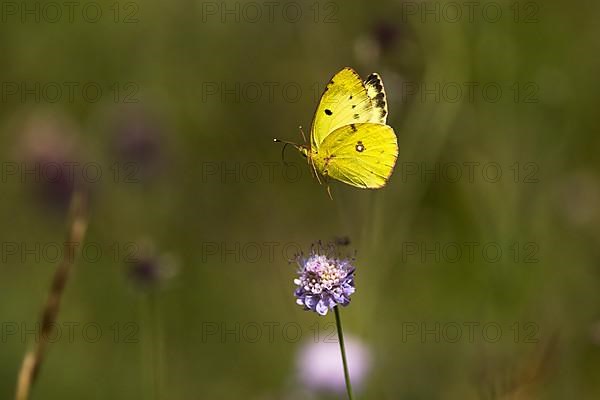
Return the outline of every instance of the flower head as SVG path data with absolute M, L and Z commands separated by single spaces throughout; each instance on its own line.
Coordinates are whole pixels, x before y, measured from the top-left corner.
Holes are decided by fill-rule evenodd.
M 61 213 L 67 210 L 73 194 L 78 187 L 82 188 L 86 182 L 82 178 L 81 164 L 82 166 L 84 158 L 80 156 L 84 149 L 77 139 L 77 129 L 73 121 L 68 116 L 51 112 L 37 111 L 26 117 L 18 129 L 19 140 L 16 146 L 15 155 L 22 165 L 22 171 L 28 173 L 21 176 L 23 180 L 30 184 L 34 194 L 41 203 Z
M 177 274 L 178 270 L 178 266 L 176 261 L 172 255 L 168 254 L 158 254 L 157 250 L 153 242 L 147 239 L 139 240 L 135 245 L 136 254 L 127 261 L 128 267 L 128 274 L 132 282 L 139 288 L 146 290 L 162 286 Z
M 139 178 L 145 182 L 150 182 L 159 175 L 167 165 L 165 146 L 166 133 L 162 121 L 148 110 L 137 107 L 128 107 L 121 110 L 115 118 L 113 125 L 114 136 L 113 141 L 113 149 L 118 161 L 123 163 L 123 168 L 133 168 L 136 173 L 135 178 Z
M 299 277 L 293 280 L 297 287 L 295 291 L 296 302 L 307 310 L 315 311 L 321 315 L 326 315 L 328 311 L 338 305 L 347 306 L 350 301 L 350 296 L 355 292 L 354 275 L 355 270 L 349 259 L 345 259 L 335 256 L 334 247 L 330 246 L 326 248 L 320 245 L 313 247 L 308 257 L 298 256 L 297 260 L 299 267 L 298 273 Z

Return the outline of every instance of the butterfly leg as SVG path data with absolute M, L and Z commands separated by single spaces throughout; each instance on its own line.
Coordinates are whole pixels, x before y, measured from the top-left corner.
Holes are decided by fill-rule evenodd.
M 315 176 L 316 177 L 319 184 L 321 185 L 324 183 L 322 183 L 318 173 L 315 168 L 314 172 Z
M 327 173 L 327 171 L 325 171 L 324 178 L 325 183 L 328 195 L 331 200 L 333 200 L 333 199 L 330 188 L 329 183 L 329 179 Z
M 321 183 L 322 185 L 321 179 L 320 181 L 319 173 L 318 173 L 313 161 L 310 158 L 310 162 L 314 175 L 317 179 L 320 185 Z

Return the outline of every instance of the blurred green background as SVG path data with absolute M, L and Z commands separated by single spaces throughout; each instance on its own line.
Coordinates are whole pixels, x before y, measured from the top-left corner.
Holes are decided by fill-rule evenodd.
M 60 257 L 54 255 L 65 239 L 67 203 L 75 181 L 85 180 L 90 193 L 89 227 L 85 257 L 79 257 L 65 293 L 59 319 L 60 337 L 51 345 L 31 398 L 256 399 L 341 398 L 340 394 L 312 393 L 297 377 L 296 359 L 302 344 L 331 333 L 333 317 L 303 312 L 292 295 L 295 266 L 286 260 L 316 240 L 350 239 L 340 250 L 357 257 L 357 291 L 350 306 L 341 311 L 346 331 L 363 342 L 372 356 L 371 370 L 357 397 L 375 399 L 596 398 L 600 395 L 599 222 L 600 191 L 597 128 L 599 47 L 598 6 L 594 1 L 568 5 L 555 0 L 542 2 L 361 2 L 357 1 L 259 2 L 169 2 L 165 4 L 103 1 L 87 3 L 3 2 L 0 29 L 1 79 L 0 146 L 2 157 L 0 299 L 0 398 L 12 398 L 23 355 L 36 341 L 33 331 Z M 299 141 L 298 124 L 307 132 L 321 91 L 334 72 L 351 65 L 364 77 L 375 70 L 382 75 L 389 101 L 389 123 L 398 135 L 400 159 L 386 188 L 371 192 L 333 183 L 333 202 L 310 174 L 303 158 L 291 150 L 285 153 L 288 168 L 282 164 L 280 147 L 271 138 Z M 41 165 L 62 166 L 73 161 L 76 179 L 38 179 Z M 144 243 L 153 243 L 152 267 L 162 268 L 159 275 L 133 269 L 143 255 Z M 131 280 L 163 280 L 142 287 Z M 65 323 L 74 324 L 72 341 Z

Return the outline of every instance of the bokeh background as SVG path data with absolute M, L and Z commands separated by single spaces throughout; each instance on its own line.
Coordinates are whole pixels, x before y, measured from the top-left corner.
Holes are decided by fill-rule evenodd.
M 597 398 L 600 394 L 600 298 L 599 289 L 600 192 L 597 127 L 599 47 L 598 6 L 593 1 L 569 5 L 559 1 L 461 3 L 440 1 L 176 2 L 163 3 L 96 1 L 67 4 L 37 2 L 2 2 L 0 33 L 1 108 L 0 262 L 0 398 L 12 398 L 22 357 L 36 342 L 35 328 L 65 241 L 68 201 L 76 186 L 89 191 L 89 230 L 64 295 L 56 333 L 31 398 L 150 399 L 267 399 L 344 398 L 332 388 L 326 391 L 302 372 L 303 348 L 333 335 L 333 316 L 321 317 L 296 307 L 292 293 L 295 268 L 287 259 L 316 240 L 340 242 L 340 252 L 357 257 L 357 291 L 349 308 L 341 310 L 346 332 L 364 347 L 353 368 L 367 371 L 357 382 L 359 399 Z M 348 64 L 364 76 L 375 70 L 382 75 L 389 99 L 389 122 L 398 136 L 401 156 L 386 188 L 369 192 L 334 183 L 332 202 L 294 149 L 285 152 L 285 166 L 273 137 L 300 142 L 299 124 L 307 133 L 320 93 L 331 75 Z M 316 354 L 311 368 L 340 362 L 334 353 Z

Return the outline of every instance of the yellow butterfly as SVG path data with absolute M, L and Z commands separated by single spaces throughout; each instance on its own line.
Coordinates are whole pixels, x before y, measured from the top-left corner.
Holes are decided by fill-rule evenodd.
M 351 67 L 346 67 L 334 75 L 326 87 L 315 113 L 310 133 L 310 144 L 300 145 L 275 139 L 274 141 L 294 145 L 306 158 L 320 183 L 322 176 L 326 182 L 329 177 L 359 188 L 377 189 L 385 186 L 394 168 L 398 154 L 397 138 L 393 129 L 386 124 L 387 116 L 387 106 L 385 93 L 382 81 L 378 74 L 373 73 L 363 82 L 358 74 Z

